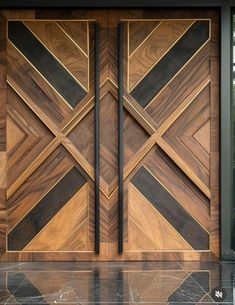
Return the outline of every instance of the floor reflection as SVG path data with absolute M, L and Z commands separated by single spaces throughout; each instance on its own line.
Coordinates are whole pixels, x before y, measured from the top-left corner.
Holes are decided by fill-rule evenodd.
M 169 304 L 218 304 L 218 301 L 213 300 L 211 293 L 214 288 L 219 287 L 223 287 L 226 291 L 226 297 L 220 302 L 224 304 L 233 304 L 233 293 L 235 268 L 235 264 L 229 263 L 205 263 L 189 262 L 181 263 L 160 262 L 156 263 L 4 263 L 0 264 L 0 304 L 22 304 L 26 305 L 33 304 L 111 304 Z

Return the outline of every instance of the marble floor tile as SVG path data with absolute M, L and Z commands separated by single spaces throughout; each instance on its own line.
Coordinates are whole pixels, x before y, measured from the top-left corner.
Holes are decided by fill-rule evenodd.
M 97 304 L 101 305 L 106 304 L 113 305 L 117 304 L 136 305 L 144 304 L 149 305 L 153 304 L 164 305 L 216 304 L 233 305 L 233 288 L 235 292 L 235 264 L 223 263 L 204 263 L 192 262 L 176 263 L 162 262 L 108 263 L 66 263 L 5 263 L 0 265 L 0 304 L 5 304 L 9 305 L 18 304 L 26 305 L 43 304 L 58 304 L 62 305 L 77 304 Z M 211 294 L 211 290 L 217 287 L 223 287 L 226 291 L 226 298 L 220 303 L 213 301 Z

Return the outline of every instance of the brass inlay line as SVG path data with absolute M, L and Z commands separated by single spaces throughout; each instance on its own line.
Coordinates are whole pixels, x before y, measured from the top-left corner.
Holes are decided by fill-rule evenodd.
M 190 210 L 189 212 L 188 208 L 184 207 L 177 198 L 173 195 L 171 191 L 169 191 L 166 187 L 151 171 L 151 170 L 144 165 L 143 167 L 154 177 L 159 184 L 161 184 L 161 185 L 175 200 L 182 208 L 186 210 L 191 217 L 199 224 L 199 226 L 203 228 L 208 234 L 210 237 L 210 232 L 196 219 L 192 216 Z
M 55 23 L 60 29 L 73 43 L 88 59 L 88 54 L 77 44 L 74 40 L 66 31 L 67 30 L 65 30 L 59 25 L 58 21 L 55 21 Z
M 96 19 L 40 19 L 24 18 L 26 19 L 22 18 L 10 18 L 6 20 L 9 21 L 20 21 L 24 22 L 25 20 L 25 22 L 30 21 L 37 21 L 41 22 L 42 20 L 42 22 L 49 21 L 57 22 L 64 21 L 68 22 L 72 21 L 85 22 L 96 22 Z
M 33 206 L 31 206 L 29 210 L 28 209 L 25 215 L 20 218 L 17 222 L 7 233 L 7 235 L 9 235 L 23 219 L 29 215 L 31 211 L 35 208 L 46 195 L 59 183 L 65 176 L 74 166 L 75 165 L 71 164 L 68 170 L 64 172 L 63 173 L 61 177 L 50 187 L 46 193 L 42 194 L 40 198 L 35 202 Z
M 183 21 L 181 20 L 192 21 L 196 19 L 195 18 L 191 19 L 193 18 L 180 18 L 182 19 L 176 18 L 162 18 L 158 19 L 154 18 L 154 19 L 149 18 L 151 19 L 147 19 L 141 18 L 143 19 L 132 18 L 134 19 L 120 19 L 120 21 L 127 22 L 138 21 L 142 22 L 151 21 Z M 211 21 L 211 19 L 209 18 L 198 18 L 195 20 L 199 21 Z
M 154 97 L 144 108 L 146 110 L 152 103 L 162 92 L 178 75 L 196 56 L 204 47 L 210 40 L 212 38 L 209 38 L 193 55 L 181 68 L 167 83 Z
M 140 44 L 129 56 L 128 54 L 128 60 L 132 57 L 135 52 L 136 54 L 136 52 L 144 43 L 144 42 L 148 40 L 148 39 L 155 31 L 162 23 L 162 22 L 163 21 L 159 22 L 160 23 L 156 25 L 154 29 L 150 32 Z
M 72 200 L 78 195 L 76 194 L 86 188 L 88 183 L 86 182 L 74 195 L 72 198 L 71 197 L 67 203 L 58 211 L 56 215 L 49 220 L 42 229 L 38 232 L 37 233 L 30 241 L 21 251 L 31 251 L 29 250 L 25 250 L 25 248 L 27 248 L 38 236 L 50 223 L 51 225 L 51 223 L 58 214 L 59 213 L 64 210 L 71 201 Z M 74 231 L 79 228 L 84 221 L 86 221 L 86 219 L 84 219 L 80 225 L 75 229 L 71 233 L 64 241 L 64 243 Z M 67 174 L 71 169 L 71 168 L 65 173 Z M 50 192 L 48 191 L 44 196 L 44 197 Z M 54 185 L 58 184 L 58 183 L 61 179 Z M 45 251 L 41 250 L 39 251 L 43 251 L 43 252 Z M 63 178 L 65 175 L 62 177 Z M 38 204 L 40 201 L 39 199 L 39 201 Z M 74 167 L 73 165 L 72 167 Z
M 144 158 L 151 150 L 154 146 L 156 144 L 155 141 L 155 135 L 153 134 L 152 136 L 148 138 L 148 140 L 144 143 L 143 147 L 139 149 L 136 153 L 125 166 L 124 169 L 124 180 L 128 179 L 127 178 L 132 172 L 139 164 Z M 130 167 L 130 164 L 136 159 L 137 159 L 135 163 Z M 129 171 L 128 169 L 129 167 Z M 146 145 L 147 144 L 149 145 Z
M 42 44 L 53 57 L 54 58 L 58 61 L 61 65 L 71 76 L 75 81 L 76 82 L 87 92 L 87 88 L 82 84 L 81 83 L 75 76 L 55 55 L 42 41 L 29 27 L 25 22 L 22 22 L 28 29 L 37 40 Z
M 174 48 L 174 47 L 178 42 L 187 32 L 193 25 L 193 23 L 194 25 L 196 21 L 197 20 L 193 21 L 192 22 L 183 32 L 175 41 L 159 58 L 158 59 L 147 71 L 130 89 L 131 92 L 144 78 L 153 68 L 157 65 L 170 50 Z
M 144 117 L 138 109 L 135 109 L 137 108 L 133 106 L 131 102 L 130 103 L 128 99 L 124 94 L 124 98 L 125 100 L 131 108 L 133 108 L 135 111 L 139 116 L 140 118 L 141 116 L 141 120 L 142 118 L 149 127 L 150 127 L 153 132 L 156 132 L 156 130 Z
M 163 136 L 163 135 L 174 123 L 180 116 L 190 105 L 205 88 L 210 82 L 210 75 L 208 75 L 190 94 L 190 95 L 186 97 L 186 98 L 175 110 L 164 122 L 157 130 L 156 132 L 156 136 Z
M 207 151 L 196 138 L 195 135 L 196 133 L 208 123 L 211 125 L 210 122 L 211 124 L 211 118 L 209 117 L 206 122 L 197 128 L 196 130 L 192 135 L 192 136 L 194 139 L 200 146 L 205 152 L 206 153 L 210 156 L 210 152 Z
M 50 120 L 46 114 L 45 113 L 45 117 L 48 119 L 46 121 L 45 118 L 40 116 L 39 112 L 38 114 L 38 109 L 40 113 L 41 112 L 43 111 L 35 104 L 35 106 L 33 107 L 30 102 L 28 102 L 26 98 L 19 92 L 17 90 L 15 86 L 15 82 L 12 80 L 8 78 L 7 81 L 7 82 L 10 86 L 17 94 L 17 95 L 21 97 L 21 98 L 28 106 L 37 116 L 51 132 L 56 136 L 57 136 L 60 134 L 58 129 L 54 122 Z M 31 102 L 33 102 L 31 99 L 30 97 Z
M 72 116 L 68 122 L 62 126 L 61 131 L 62 132 L 63 132 L 66 137 L 76 126 L 92 109 L 94 107 L 94 103 L 91 103 L 94 98 L 94 96 L 92 96 L 82 108 Z M 87 107 L 87 111 L 86 109 Z
M 46 147 L 33 161 L 20 176 L 8 189 L 6 198 L 9 199 L 17 190 L 26 180 L 34 171 L 34 170 L 38 168 L 51 153 L 59 146 L 60 142 L 58 138 L 56 136 Z
M 24 55 L 8 38 L 8 41 L 17 51 L 30 65 L 44 80 L 53 90 L 66 104 L 72 111 L 73 109 L 72 107 L 64 98 L 52 85 L 36 68 Z
M 118 85 L 109 77 L 107 77 L 100 85 L 100 89 L 106 82 L 110 81 L 117 89 L 118 87 Z

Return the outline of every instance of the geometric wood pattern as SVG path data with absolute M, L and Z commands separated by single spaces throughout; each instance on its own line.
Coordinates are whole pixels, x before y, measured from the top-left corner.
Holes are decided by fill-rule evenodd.
M 219 17 L 216 10 L 162 10 L 82 10 L 52 11 L 47 10 L 25 11 L 1 11 L 0 19 L 0 154 L 2 177 L 0 183 L 0 246 L 1 260 L 43 260 L 128 260 L 195 260 L 218 259 L 219 253 L 219 94 L 219 48 Z M 94 254 L 94 36 L 94 20 L 100 24 L 100 205 L 100 255 Z M 124 128 L 123 132 L 124 154 L 124 251 L 120 256 L 117 251 L 118 229 L 118 38 L 117 27 L 122 19 L 124 26 L 123 44 L 124 92 Z M 177 287 L 167 287 L 165 302 L 177 302 L 178 296 L 187 284 L 187 275 L 183 273 Z M 26 281 L 31 281 L 38 296 L 37 281 L 28 275 Z M 49 289 L 46 284 L 42 291 Z

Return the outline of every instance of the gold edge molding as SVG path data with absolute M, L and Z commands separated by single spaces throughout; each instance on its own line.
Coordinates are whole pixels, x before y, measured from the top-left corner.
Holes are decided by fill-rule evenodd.
M 185 30 L 182 33 L 174 42 L 157 60 L 157 61 L 153 63 L 153 64 L 141 77 L 130 89 L 130 91 L 131 91 L 136 88 L 136 87 L 144 78 L 163 58 L 178 42 L 196 22 L 196 20 L 192 20 L 191 24 L 187 26 Z M 129 59 L 128 60 L 129 62 Z
M 63 33 L 70 39 L 73 43 L 84 55 L 85 56 L 88 58 L 89 57 L 87 53 L 77 44 L 74 40 L 67 32 L 63 27 L 62 29 L 62 26 L 57 22 L 61 22 L 59 21 L 55 21 L 54 23 L 58 26 Z M 86 31 L 86 35 L 88 34 Z M 37 21 L 36 19 L 35 21 Z M 87 40 L 89 39 L 85 39 Z M 87 45 L 87 41 L 86 42 Z

